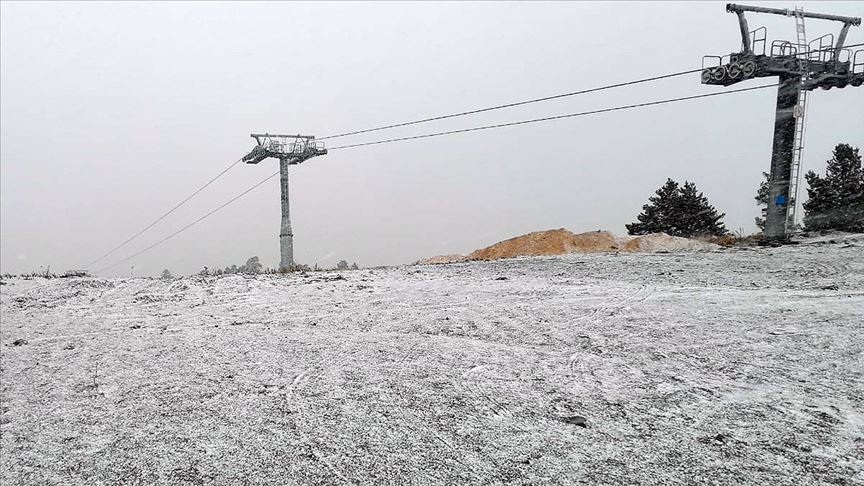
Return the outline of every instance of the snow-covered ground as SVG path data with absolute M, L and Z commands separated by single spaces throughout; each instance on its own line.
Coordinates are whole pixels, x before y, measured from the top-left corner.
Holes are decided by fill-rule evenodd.
M 864 484 L 864 237 L 836 237 L 785 247 L 660 254 L 597 254 L 281 276 L 156 279 L 8 280 L 2 287 L 0 442 L 0 484 L 19 484 L 657 484 Z

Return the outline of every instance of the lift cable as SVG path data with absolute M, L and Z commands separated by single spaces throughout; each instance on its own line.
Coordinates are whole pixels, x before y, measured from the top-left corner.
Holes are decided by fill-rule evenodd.
M 770 84 L 753 87 L 685 97 L 676 98 L 590 111 L 522 121 L 443 132 L 430 134 L 349 145 L 333 148 L 328 150 L 343 149 L 362 146 L 438 136 L 519 125 L 574 117 L 606 112 L 616 111 L 695 99 L 713 96 L 718 96 L 778 86 L 775 84 Z M 279 174 L 281 174 L 277 171 L 221 205 L 176 231 L 166 236 L 160 240 L 130 256 L 111 265 L 100 269 L 96 273 L 111 269 L 140 255 L 176 236 L 203 220 L 239 199 Z
M 126 262 L 136 257 L 170 239 L 229 205 L 265 183 L 274 177 L 280 174 L 280 170 L 272 174 L 221 205 L 183 227 L 149 246 L 132 255 L 109 266 L 104 267 L 94 273 L 105 271 Z
M 100 257 L 83 267 L 87 268 L 101 261 L 129 243 L 148 230 L 178 209 L 226 173 L 232 168 L 242 161 L 242 159 L 238 159 L 219 173 L 205 184 L 192 193 L 172 208 L 135 234 Z
M 317 140 L 323 140 L 379 131 L 452 118 L 497 110 L 568 97 L 620 87 L 670 78 L 703 71 L 703 68 L 650 77 L 604 86 L 521 101 L 461 112 L 388 125 L 336 134 L 317 138 Z M 864 43 L 844 45 L 842 49 L 864 46 Z M 834 47 L 810 51 L 810 52 L 833 51 Z
M 752 87 L 684 97 L 627 105 L 617 107 L 594 110 L 547 117 L 490 125 L 411 136 L 345 145 L 328 148 L 329 151 L 373 145 L 441 136 L 521 125 L 569 118 L 616 111 L 683 101 L 695 99 L 768 88 L 779 86 L 775 83 Z
M 456 113 L 355 131 L 317 138 L 323 140 L 390 129 L 491 111 L 557 99 L 631 85 L 675 77 L 702 71 L 701 68 L 645 78 L 609 85 L 544 97 L 499 105 Z M 237 160 L 165 213 L 120 244 L 83 267 L 87 268 L 105 259 L 134 240 L 181 207 L 242 161 Z M 426 138 L 448 134 L 508 126 L 512 124 L 504 124 L 495 126 L 483 127 L 404 138 L 335 147 L 330 150 L 392 142 L 417 138 Z M 515 123 L 513 125 L 543 121 L 547 119 L 538 119 Z M 629 108 L 622 107 L 604 111 L 612 111 Z M 855 47 L 863 44 L 854 44 L 844 47 Z M 560 117 L 579 116 L 574 114 Z
M 595 92 L 620 87 L 648 82 L 690 74 L 703 71 L 701 68 L 635 80 L 571 92 L 499 105 L 456 113 L 432 117 L 411 121 L 343 133 L 339 134 L 315 138 L 318 140 L 330 139 L 366 133 L 407 126 L 463 116 L 519 106 Z
M 673 77 L 697 72 L 702 70 L 690 70 L 621 83 L 540 98 L 501 105 L 458 113 L 374 128 L 361 130 L 318 138 L 318 140 L 329 139 L 411 125 L 472 114 L 529 104 L 598 91 Z M 237 160 L 172 208 L 125 241 L 83 267 L 87 268 L 103 260 L 128 244 L 170 215 L 218 179 L 242 160 Z

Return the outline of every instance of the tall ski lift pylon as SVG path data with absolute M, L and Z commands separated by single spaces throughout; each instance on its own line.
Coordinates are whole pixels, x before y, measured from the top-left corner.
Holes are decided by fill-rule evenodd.
M 288 169 L 290 165 L 296 165 L 316 156 L 326 155 L 327 151 L 323 144 L 315 141 L 314 136 L 294 135 L 274 135 L 266 134 L 251 134 L 257 145 L 242 160 L 249 164 L 256 164 L 267 158 L 277 158 L 280 162 L 281 216 L 280 247 L 280 271 L 292 270 L 295 266 L 293 254 L 293 233 L 290 220 L 289 189 L 289 179 Z
M 728 86 L 751 78 L 778 76 L 779 81 L 776 105 L 774 135 L 769 183 L 769 197 L 764 234 L 768 241 L 785 241 L 795 224 L 803 143 L 805 131 L 805 116 L 807 108 L 807 92 L 818 88 L 829 89 L 833 87 L 860 86 L 864 83 L 864 49 L 853 52 L 843 47 L 850 26 L 859 26 L 862 19 L 796 10 L 727 4 L 726 11 L 737 15 L 742 39 L 742 51 L 723 56 L 705 56 L 703 60 L 702 83 L 706 84 Z M 766 55 L 766 32 L 764 26 L 750 32 L 744 12 L 776 14 L 796 18 L 797 42 L 774 40 Z M 804 18 L 842 22 L 842 27 L 835 43 L 831 33 L 807 42 Z

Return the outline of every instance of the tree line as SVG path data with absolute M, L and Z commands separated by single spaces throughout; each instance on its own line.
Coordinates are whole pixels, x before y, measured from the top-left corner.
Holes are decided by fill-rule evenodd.
M 253 256 L 247 260 L 245 264 L 239 265 L 233 264 L 222 269 L 218 268 L 210 268 L 206 266 L 195 275 L 202 276 L 216 276 L 236 274 L 267 274 L 288 273 L 298 271 L 302 272 L 317 271 L 324 271 L 329 269 L 319 268 L 317 264 L 312 267 L 302 264 L 296 264 L 293 268 L 281 271 L 277 269 L 267 268 L 262 265 L 258 256 Z M 346 260 L 340 260 L 337 264 L 335 268 L 328 270 L 360 270 L 356 262 L 350 265 Z M 174 278 L 173 274 L 167 268 L 161 272 L 161 278 L 166 279 Z
M 806 173 L 808 200 L 802 206 L 805 213 L 803 221 L 805 231 L 839 230 L 851 232 L 864 232 L 864 173 L 861 156 L 857 147 L 842 143 L 835 147 L 832 158 L 828 160 L 825 175 L 821 176 L 811 170 Z M 675 236 L 687 237 L 706 236 L 721 236 L 729 234 L 722 221 L 726 213 L 719 213 L 692 181 L 686 181 L 682 185 L 670 178 L 651 196 L 634 223 L 625 225 L 630 236 L 662 232 Z M 757 190 L 755 200 L 762 208 L 762 217 L 755 218 L 757 226 L 764 230 L 764 216 L 769 203 L 768 173 L 763 173 L 763 179 Z

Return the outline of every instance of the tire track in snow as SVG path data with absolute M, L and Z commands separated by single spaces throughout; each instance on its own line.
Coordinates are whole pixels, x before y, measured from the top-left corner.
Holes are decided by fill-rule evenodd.
M 328 388 L 333 388 L 341 382 L 341 378 L 337 380 L 331 380 L 325 389 L 322 385 L 325 382 L 324 377 L 328 374 L 336 374 L 344 370 L 349 363 L 356 362 L 361 350 L 357 348 L 356 343 L 350 343 L 351 347 L 346 350 L 344 342 L 335 355 L 327 355 L 319 354 L 319 357 L 308 367 L 298 374 L 287 388 L 288 392 L 292 393 L 296 391 L 311 395 L 316 395 L 324 391 Z M 317 388 L 319 393 L 315 392 Z
M 462 387 L 476 400 L 487 404 L 481 409 L 490 411 L 492 416 L 501 417 L 514 418 L 514 413 L 512 407 L 498 397 L 511 395 L 513 392 L 494 385 L 489 386 L 495 378 L 489 376 L 493 367 L 489 365 L 482 365 L 473 367 L 463 374 L 461 380 Z
M 576 381 L 575 385 L 587 396 L 601 399 L 605 401 L 616 400 L 618 396 L 625 393 L 629 390 L 644 388 L 652 384 L 645 369 L 646 364 L 634 363 L 626 358 L 606 353 L 599 354 L 587 349 L 571 353 L 567 359 L 567 371 Z
M 592 341 L 590 336 L 579 336 L 581 340 L 576 349 L 569 352 L 566 357 L 566 373 L 576 378 L 576 384 L 586 395 L 605 399 L 614 394 L 613 390 L 644 377 L 644 372 L 635 369 L 623 360 L 607 354 Z M 577 320 L 591 319 L 594 324 L 600 324 L 628 308 L 642 304 L 654 296 L 657 290 L 644 284 L 640 287 L 628 287 L 623 294 L 614 295 L 604 300 L 586 315 L 580 316 Z
M 626 308 L 643 303 L 653 296 L 656 291 L 652 288 L 647 286 L 644 286 L 633 289 L 629 289 L 622 295 L 615 296 L 602 302 L 588 315 L 581 319 L 598 317 L 603 320 L 607 319 L 616 315 Z
M 348 311 L 317 314 L 309 314 L 280 317 L 276 324 L 270 321 L 254 322 L 244 322 L 243 326 L 273 326 L 281 322 L 298 322 L 340 317 L 353 317 L 357 315 Z M 34 343 L 62 340 L 101 335 L 110 335 L 130 331 L 127 327 L 112 329 L 107 329 L 71 334 L 67 334 L 28 339 L 29 342 Z M 434 304 L 415 306 L 407 306 L 400 308 L 384 309 L 380 312 L 386 315 L 395 313 L 399 311 L 408 310 L 463 309 L 469 305 L 465 304 Z M 207 324 L 201 324 L 174 326 L 163 329 L 159 327 L 143 327 L 139 330 L 178 332 L 176 331 L 210 328 L 226 323 L 212 324 Z M 147 318 L 155 318 L 151 315 L 144 315 L 140 316 L 123 316 L 115 318 L 112 322 L 139 322 Z M 228 304 L 216 305 L 223 306 Z

